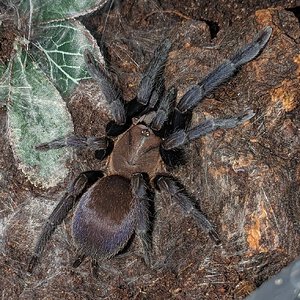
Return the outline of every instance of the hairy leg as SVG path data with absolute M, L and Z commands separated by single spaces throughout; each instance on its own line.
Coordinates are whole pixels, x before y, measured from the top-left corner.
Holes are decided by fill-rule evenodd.
M 81 253 L 77 253 L 77 254 L 73 263 L 72 266 L 75 268 L 79 267 L 82 263 L 86 257 L 86 255 Z
M 172 132 L 179 130 L 185 129 L 188 127 L 191 117 L 191 113 L 196 106 L 210 93 L 217 87 L 226 81 L 236 73 L 240 67 L 254 59 L 263 49 L 267 43 L 271 35 L 272 31 L 272 27 L 267 27 L 257 34 L 257 35 L 252 42 L 243 47 L 239 50 L 232 57 L 221 64 L 197 84 L 190 88 L 183 96 L 175 108 L 172 119 Z
M 213 241 L 217 244 L 221 242 L 218 234 L 213 225 L 205 216 L 200 210 L 196 208 L 195 203 L 187 193 L 183 186 L 177 182 L 174 178 L 167 176 L 162 175 L 158 175 L 155 179 L 156 184 L 159 190 L 167 192 L 171 196 L 172 200 L 173 200 L 179 204 L 183 212 L 187 215 L 192 217 L 196 221 L 197 225 L 207 232 Z
M 66 217 L 68 213 L 75 205 L 78 201 L 80 197 L 88 187 L 102 177 L 103 173 L 100 171 L 88 171 L 80 174 L 69 187 L 68 190 L 48 218 L 39 236 L 35 246 L 34 251 L 28 266 L 28 272 L 32 272 L 38 261 L 48 241 L 52 235 L 58 225 L 60 225 Z
M 70 136 L 68 136 L 59 138 L 48 142 L 37 145 L 35 148 L 40 151 L 47 151 L 51 149 L 57 149 L 65 147 L 83 148 L 87 148 L 95 150 L 102 150 L 107 149 L 109 143 L 107 138 L 105 137 L 101 137 L 101 138 L 90 136 L 91 137 L 86 137 L 74 135 Z
M 138 102 L 144 105 L 148 104 L 154 91 L 157 89 L 157 86 L 162 84 L 161 80 L 163 76 L 164 69 L 168 56 L 171 47 L 171 43 L 168 39 L 162 42 L 161 46 L 156 49 L 154 55 L 145 72 L 144 72 L 142 80 L 141 80 L 137 94 L 137 102 Z
M 94 79 L 98 82 L 105 97 L 111 108 L 111 111 L 115 122 L 120 125 L 125 124 L 126 118 L 125 111 L 122 98 L 121 93 L 117 87 L 113 83 L 107 70 L 100 64 L 95 60 L 92 54 L 89 50 L 85 50 L 84 56 L 86 64 L 88 71 L 92 77 Z
M 177 106 L 178 110 L 183 113 L 196 107 L 203 98 L 218 86 L 233 76 L 240 66 L 252 60 L 260 53 L 267 43 L 271 35 L 272 31 L 271 27 L 266 27 L 255 37 L 253 41 L 242 48 L 232 57 L 228 60 L 223 63 L 196 85 L 191 88 L 180 100 Z
M 138 173 L 133 175 L 131 182 L 132 193 L 134 201 L 136 201 L 137 205 L 137 213 L 136 211 L 137 218 L 137 222 L 136 233 L 141 243 L 143 250 L 145 263 L 149 266 L 151 265 L 151 259 L 150 254 L 152 247 L 150 235 L 150 204 L 149 189 L 146 181 L 141 173 Z
M 113 141 L 105 136 L 100 138 L 91 136 L 87 137 L 72 135 L 74 136 L 68 136 L 56 139 L 49 142 L 43 143 L 36 146 L 36 150 L 41 151 L 47 151 L 53 149 L 57 149 L 65 147 L 81 148 L 85 148 L 95 150 L 95 158 L 101 160 L 107 157 L 112 152 L 113 148 Z
M 106 131 L 107 135 L 112 137 L 117 136 L 124 132 L 131 126 L 132 122 L 132 118 L 140 116 L 152 110 L 156 106 L 163 94 L 165 89 L 164 84 L 164 80 L 163 75 L 164 69 L 171 46 L 171 41 L 165 40 L 160 47 L 156 48 L 154 55 L 142 77 L 137 93 L 137 96 L 132 100 L 125 104 L 126 118 L 125 124 L 121 125 L 116 122 L 110 122 L 107 126 Z
M 165 125 L 168 120 L 171 110 L 175 101 L 176 101 L 177 91 L 175 87 L 171 87 L 162 98 L 160 102 L 153 118 L 150 125 L 151 129 L 155 131 L 160 131 L 164 125 Z
M 240 116 L 223 119 L 214 119 L 208 120 L 192 128 L 185 130 L 181 130 L 177 131 L 172 134 L 162 142 L 162 147 L 166 150 L 170 150 L 184 145 L 196 139 L 213 131 L 221 128 L 226 129 L 233 128 L 237 126 L 242 124 L 253 117 L 256 114 L 251 110 L 247 112 Z
M 99 264 L 97 260 L 98 259 L 92 259 L 91 265 L 92 273 L 95 278 L 98 278 L 99 268 Z

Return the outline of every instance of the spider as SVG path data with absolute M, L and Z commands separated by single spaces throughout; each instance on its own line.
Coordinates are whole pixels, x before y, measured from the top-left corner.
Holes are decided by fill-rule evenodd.
M 217 245 L 221 240 L 214 226 L 199 209 L 182 184 L 168 172 L 184 163 L 184 145 L 219 128 L 233 128 L 252 118 L 255 114 L 251 110 L 234 117 L 207 120 L 194 127 L 190 126 L 192 111 L 205 96 L 236 73 L 239 67 L 255 58 L 262 50 L 270 38 L 272 29 L 267 26 L 256 36 L 252 42 L 243 47 L 234 55 L 219 66 L 197 84 L 191 87 L 176 104 L 176 89 L 172 87 L 166 91 L 163 76 L 164 69 L 172 43 L 167 39 L 157 49 L 142 78 L 135 99 L 124 104 L 120 90 L 114 84 L 108 71 L 96 61 L 91 53 L 86 50 L 84 56 L 89 73 L 99 84 L 111 110 L 113 120 L 106 126 L 106 136 L 100 138 L 94 137 L 68 136 L 38 145 L 37 149 L 43 151 L 64 147 L 87 148 L 94 149 L 96 159 L 107 159 L 107 168 L 106 177 L 102 171 L 94 170 L 83 172 L 70 184 L 68 189 L 47 220 L 39 236 L 27 270 L 32 273 L 49 239 L 57 226 L 63 222 L 70 210 L 76 206 L 72 221 L 72 235 L 77 251 L 73 266 L 77 268 L 86 257 L 92 257 L 92 269 L 96 272 L 99 263 L 116 255 L 128 244 L 134 234 L 139 238 L 143 251 L 143 257 L 146 264 L 151 266 L 151 245 L 150 230 L 152 221 L 148 211 L 155 194 L 155 190 L 168 193 L 186 215 L 191 216 L 200 228 L 206 232 Z

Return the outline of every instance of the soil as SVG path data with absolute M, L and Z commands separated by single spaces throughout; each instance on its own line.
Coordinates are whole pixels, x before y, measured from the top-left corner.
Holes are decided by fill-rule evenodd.
M 187 164 L 173 172 L 195 198 L 202 210 L 215 225 L 223 242 L 218 246 L 189 218 L 185 218 L 166 195 L 157 195 L 153 234 L 153 269 L 146 267 L 141 258 L 141 250 L 136 240 L 121 254 L 101 264 L 98 279 L 92 276 L 89 259 L 76 269 L 71 266 L 75 253 L 70 228 L 72 215 L 58 228 L 46 247 L 40 263 L 31 275 L 26 272 L 28 262 L 41 227 L 70 182 L 80 171 L 105 168 L 104 163 L 95 160 L 92 152 L 82 150 L 75 153 L 69 166 L 70 174 L 59 186 L 45 191 L 33 186 L 17 168 L 8 141 L 5 107 L 0 110 L 0 198 L 0 245 L 1 249 L 0 274 L 0 288 L 3 299 L 242 299 L 298 256 L 300 252 L 299 226 L 300 202 L 300 158 L 299 153 L 300 107 L 299 103 L 300 53 L 299 3 L 295 1 L 250 0 L 238 1 L 227 0 L 217 1 L 152 1 L 131 0 L 113 2 L 81 20 L 94 36 L 106 57 L 109 66 L 123 91 L 124 99 L 129 102 L 134 96 L 143 72 L 155 49 L 167 37 L 173 44 L 166 68 L 165 77 L 167 86 L 175 85 L 178 89 L 178 98 L 192 85 L 198 82 L 215 67 L 244 44 L 250 42 L 258 31 L 267 26 L 274 28 L 271 39 L 259 57 L 246 65 L 231 79 L 213 92 L 195 109 L 192 123 L 197 124 L 207 118 L 215 118 L 239 114 L 249 108 L 255 110 L 256 116 L 244 125 L 227 131 L 219 130 L 187 146 Z M 91 82 L 84 82 L 67 102 L 73 118 L 76 134 L 101 135 L 109 118 L 105 112 L 97 110 L 93 104 Z M 0 61 L 6 61 L 10 48 L 4 42 L 12 37 L 1 36 Z

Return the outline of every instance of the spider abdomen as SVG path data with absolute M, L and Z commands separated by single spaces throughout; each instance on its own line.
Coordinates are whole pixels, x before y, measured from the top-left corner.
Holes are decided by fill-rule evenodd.
M 74 240 L 80 252 L 98 259 L 104 259 L 112 256 L 118 253 L 126 244 L 133 233 L 135 228 L 135 205 L 132 199 L 130 180 L 118 175 L 112 175 L 98 180 L 81 198 L 74 215 L 72 228 Z

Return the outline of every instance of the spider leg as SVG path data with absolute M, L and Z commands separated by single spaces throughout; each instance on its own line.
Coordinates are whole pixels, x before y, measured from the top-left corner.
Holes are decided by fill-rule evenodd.
M 48 218 L 40 234 L 34 249 L 34 252 L 32 256 L 28 265 L 28 272 L 32 272 L 38 261 L 48 241 L 58 225 L 60 225 L 66 217 L 68 213 L 75 205 L 85 190 L 92 184 L 102 177 L 103 173 L 100 171 L 88 171 L 80 174 L 69 187 L 68 190 L 62 198 L 51 214 Z
M 152 93 L 148 103 L 142 113 L 142 114 L 146 114 L 149 111 L 153 110 L 158 103 L 159 103 L 165 92 L 165 85 L 164 76 L 162 75 L 160 75 L 157 79 Z
M 80 266 L 86 257 L 86 255 L 81 253 L 78 253 L 72 265 L 74 269 Z M 91 264 L 92 273 L 95 278 L 98 278 L 99 264 L 97 260 L 96 259 L 92 259 Z
M 150 235 L 150 229 L 151 225 L 150 218 L 150 205 L 151 199 L 149 195 L 149 190 L 148 185 L 146 181 L 141 173 L 138 173 L 133 175 L 131 182 L 132 193 L 134 201 L 137 203 L 137 222 L 136 233 L 141 243 L 143 250 L 145 263 L 149 266 L 151 265 L 151 259 L 150 254 L 152 246 Z
M 154 55 L 145 72 L 144 72 L 142 80 L 141 80 L 137 94 L 137 102 L 138 102 L 144 105 L 148 104 L 155 89 L 163 76 L 164 69 L 168 56 L 171 47 L 171 43 L 168 39 L 162 42 L 161 46 L 156 49 Z
M 87 137 L 72 135 L 73 136 L 68 136 L 56 139 L 49 142 L 43 143 L 36 146 L 35 149 L 39 151 L 47 151 L 53 149 L 57 149 L 65 147 L 84 148 L 95 150 L 95 158 L 101 160 L 105 158 L 112 152 L 113 148 L 113 141 L 105 136 L 100 138 L 91 136 Z
M 269 39 L 271 35 L 272 31 L 271 27 L 266 27 L 255 37 L 253 41 L 242 48 L 231 58 L 223 63 L 196 85 L 194 86 L 182 97 L 177 106 L 177 109 L 181 112 L 186 112 L 187 110 L 191 110 L 209 93 L 218 86 L 230 78 L 236 72 L 239 67 L 248 62 L 254 59 L 261 51 L 265 46 Z
M 127 119 L 125 124 L 123 125 L 116 124 L 115 122 L 109 122 L 106 128 L 106 134 L 111 137 L 115 137 L 121 134 L 127 130 L 132 124 L 132 118 L 136 117 L 136 118 L 146 114 L 154 109 L 154 108 L 162 97 L 164 93 L 165 87 L 162 78 L 157 84 L 153 91 L 149 101 L 147 105 L 141 104 L 136 98 L 126 103 L 125 107 Z
M 221 241 L 218 234 L 213 225 L 199 209 L 197 209 L 192 199 L 187 193 L 184 187 L 180 184 L 173 178 L 168 176 L 162 175 L 158 175 L 155 179 L 156 185 L 160 191 L 164 191 L 171 195 L 171 199 L 178 203 L 184 213 L 192 217 L 196 221 L 197 225 L 207 232 L 213 241 L 218 245 Z
M 86 257 L 86 255 L 81 253 L 78 253 L 76 256 L 76 257 L 72 265 L 73 268 L 76 268 L 80 266 Z
M 92 273 L 95 278 L 98 278 L 99 268 L 99 264 L 97 260 L 98 259 L 92 259 L 91 265 L 92 271 Z
M 150 127 L 155 133 L 157 135 L 163 138 L 163 139 L 170 134 L 170 130 L 169 122 L 170 118 L 170 114 L 174 108 L 175 103 L 177 94 L 177 89 L 172 86 L 165 94 L 160 101 L 154 116 L 151 122 Z M 185 163 L 184 151 L 182 149 L 178 149 L 166 150 L 161 145 L 160 150 L 161 156 L 164 162 L 168 167 L 173 168 L 180 165 Z
M 177 131 L 172 134 L 162 142 L 162 147 L 166 150 L 170 150 L 181 146 L 213 131 L 221 128 L 226 129 L 233 128 L 243 123 L 252 118 L 256 114 L 251 110 L 250 110 L 239 116 L 223 119 L 211 119 L 204 122 L 192 128 L 184 130 L 184 129 Z
M 43 143 L 36 146 L 36 150 L 43 151 L 47 151 L 51 149 L 57 149 L 65 147 L 83 148 L 87 148 L 97 150 L 101 149 L 102 150 L 108 149 L 107 148 L 109 143 L 107 138 L 105 137 L 101 137 L 101 138 L 90 136 L 91 137 L 86 137 L 74 135 L 70 136 L 62 137 L 61 138 L 55 139 L 49 142 Z
M 187 127 L 188 113 L 192 111 L 201 101 L 206 96 L 217 87 L 226 81 L 236 73 L 239 67 L 252 60 L 260 53 L 267 43 L 271 35 L 272 31 L 272 27 L 267 27 L 260 31 L 256 36 L 252 42 L 243 47 L 234 55 L 228 60 L 227 60 L 209 74 L 201 81 L 196 85 L 195 85 L 186 92 L 180 100 L 175 110 L 173 118 L 173 131 Z
M 121 93 L 116 87 L 113 83 L 107 70 L 100 64 L 96 61 L 92 54 L 89 50 L 85 50 L 84 57 L 86 64 L 87 69 L 93 79 L 94 79 L 98 82 L 105 97 L 107 102 L 109 103 L 114 120 L 117 124 L 121 125 L 126 123 L 126 118 L 125 111 L 122 99 Z
M 174 103 L 176 100 L 177 93 L 177 89 L 175 87 L 171 87 L 164 96 L 160 102 L 154 117 L 153 118 L 150 125 L 151 129 L 155 131 L 160 131 L 165 123 L 167 122 L 172 108 Z
M 110 122 L 107 126 L 106 130 L 107 136 L 117 136 L 124 132 L 131 126 L 132 122 L 132 118 L 140 116 L 146 113 L 155 107 L 159 101 L 163 94 L 165 89 L 164 84 L 163 72 L 171 46 L 171 42 L 169 40 L 165 40 L 160 47 L 155 50 L 154 56 L 148 66 L 142 78 L 137 92 L 137 96 L 132 100 L 125 104 L 126 116 L 126 120 L 125 124 L 121 125 L 116 122 Z
M 163 148 L 163 144 L 161 144 L 160 149 L 160 154 L 163 160 L 163 161 L 169 169 L 170 170 L 171 170 L 181 165 L 183 165 L 186 163 L 186 159 L 184 149 L 176 148 L 168 150 L 167 150 Z

